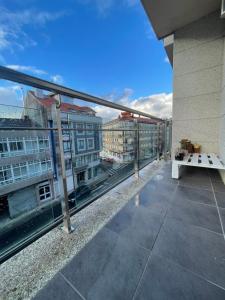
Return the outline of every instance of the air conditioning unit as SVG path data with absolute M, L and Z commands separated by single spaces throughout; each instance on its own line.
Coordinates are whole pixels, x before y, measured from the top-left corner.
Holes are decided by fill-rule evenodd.
M 221 7 L 221 18 L 225 18 L 225 0 L 222 0 Z

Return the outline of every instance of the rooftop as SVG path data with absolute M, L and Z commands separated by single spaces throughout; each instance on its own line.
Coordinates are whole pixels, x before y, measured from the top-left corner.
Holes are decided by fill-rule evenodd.
M 97 113 L 91 108 L 86 106 L 79 106 L 74 104 L 63 102 L 62 102 L 60 108 L 62 112 L 80 112 L 93 114 Z M 32 91 L 29 92 L 29 93 L 38 100 L 40 104 L 47 108 L 52 107 L 52 106 L 55 102 L 55 99 L 52 97 L 46 96 L 42 98 L 36 96 L 34 92 Z

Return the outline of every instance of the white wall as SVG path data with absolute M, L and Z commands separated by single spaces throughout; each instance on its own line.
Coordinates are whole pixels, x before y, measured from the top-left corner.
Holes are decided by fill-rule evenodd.
M 202 152 L 208 152 L 223 153 L 223 157 L 225 161 L 224 147 L 225 141 L 221 142 L 222 134 L 224 138 L 224 128 L 225 130 L 224 120 L 225 100 L 223 100 L 223 133 L 221 129 L 221 123 L 222 119 L 221 110 L 222 101 L 221 97 L 224 67 L 224 45 L 225 21 L 220 18 L 220 13 L 216 12 L 195 22 L 176 32 L 174 36 L 174 86 L 173 109 L 173 136 L 172 143 L 173 153 L 179 145 L 179 141 L 183 138 L 189 138 L 192 142 L 202 144 Z

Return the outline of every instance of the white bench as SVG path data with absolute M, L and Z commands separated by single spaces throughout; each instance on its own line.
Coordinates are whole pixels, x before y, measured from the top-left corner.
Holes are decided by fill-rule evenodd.
M 221 160 L 220 160 L 219 156 L 214 153 L 207 154 L 205 153 L 200 154 L 196 153 L 192 153 L 194 154 L 188 154 L 188 155 L 184 157 L 183 161 L 173 160 L 172 165 L 172 178 L 179 179 L 179 170 L 181 166 L 188 166 L 201 167 L 215 169 L 225 170 L 225 166 Z

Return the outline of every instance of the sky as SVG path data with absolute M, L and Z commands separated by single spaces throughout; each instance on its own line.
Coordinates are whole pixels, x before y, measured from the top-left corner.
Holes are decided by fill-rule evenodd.
M 144 10 L 139 0 L 17 0 L 0 0 L 0 64 L 59 84 L 137 109 L 161 117 L 170 117 L 172 102 L 172 69 L 169 63 L 161 41 L 157 40 Z M 22 105 L 22 88 L 17 84 L 0 81 L 0 103 L 18 105 Z M 97 113 L 105 118 L 110 119 L 114 118 L 118 112 L 92 104 Z

